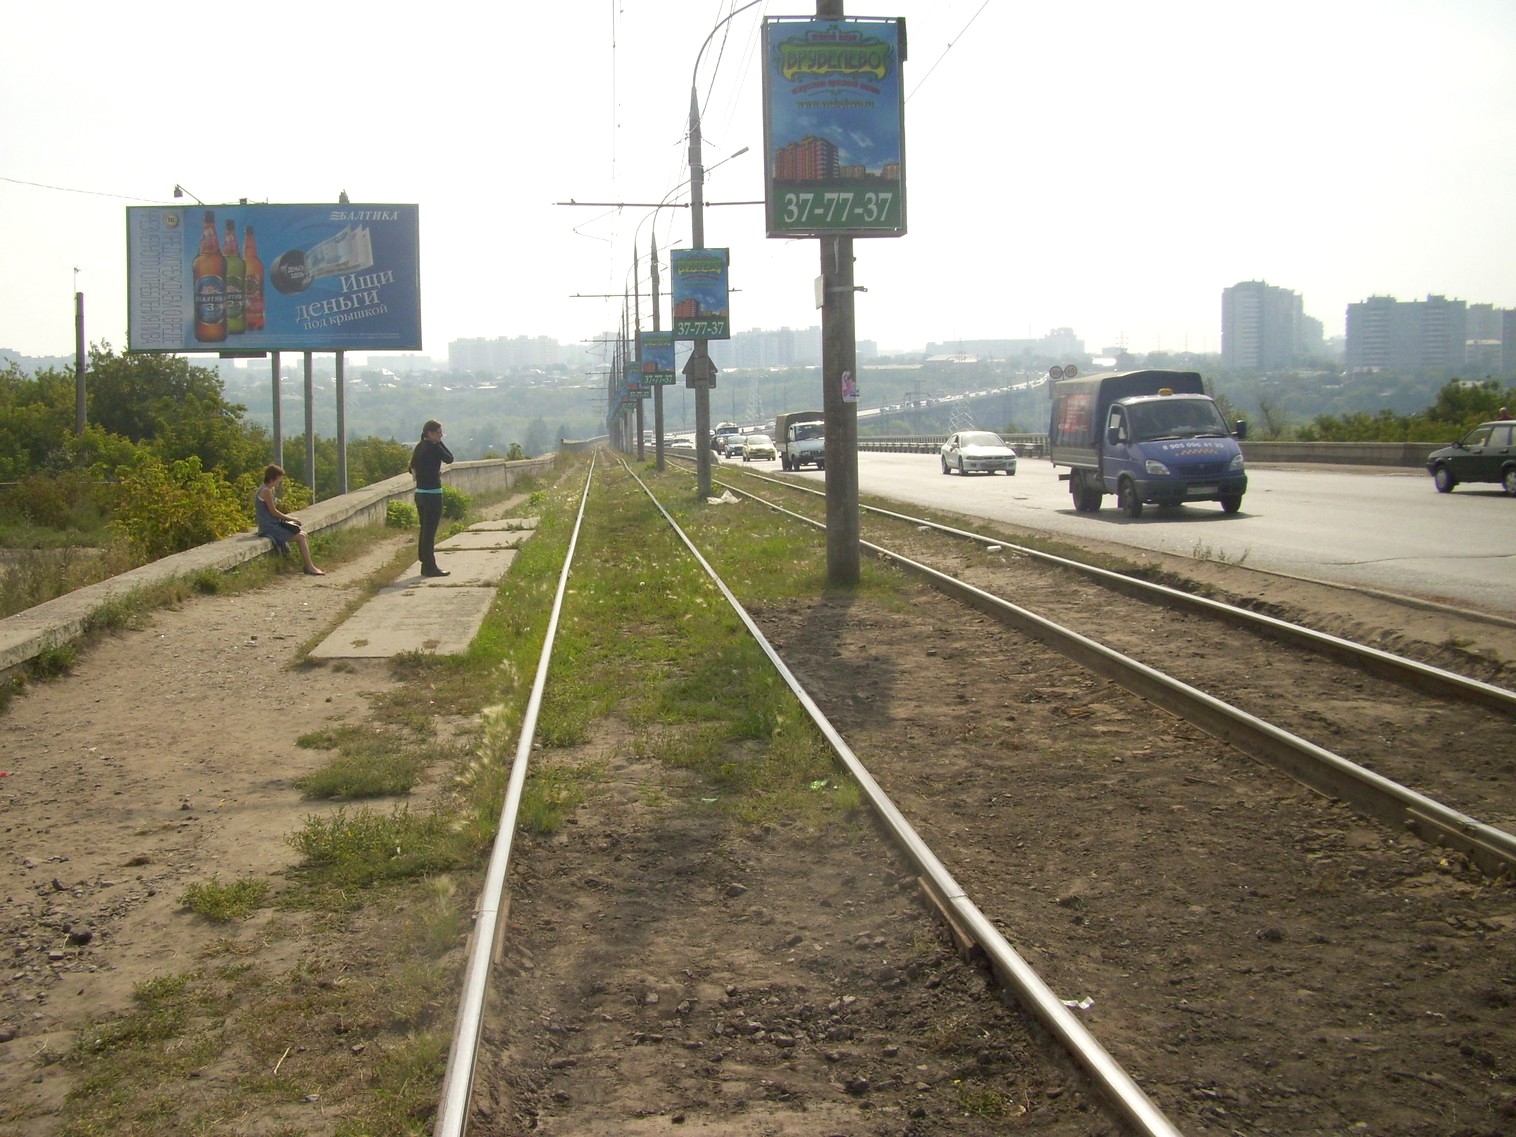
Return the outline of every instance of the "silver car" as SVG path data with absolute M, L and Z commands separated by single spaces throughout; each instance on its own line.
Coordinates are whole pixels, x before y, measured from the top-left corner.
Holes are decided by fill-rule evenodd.
M 742 454 L 744 461 L 765 460 L 774 460 L 778 457 L 776 448 L 768 435 L 764 434 L 750 434 L 743 438 Z
M 1017 456 L 1013 448 L 1008 445 L 994 432 L 979 430 L 967 430 L 952 434 L 940 447 L 941 471 L 945 476 L 955 469 L 961 475 L 973 472 L 993 473 L 998 470 L 1014 477 L 1017 466 Z

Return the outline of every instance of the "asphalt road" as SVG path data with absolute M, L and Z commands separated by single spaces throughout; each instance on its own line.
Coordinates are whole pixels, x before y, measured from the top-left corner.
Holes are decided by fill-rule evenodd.
M 1244 563 L 1249 567 L 1396 593 L 1516 617 L 1516 500 L 1494 485 L 1459 486 L 1451 495 L 1439 495 L 1424 471 L 1340 467 L 1249 467 L 1249 487 L 1241 512 L 1227 517 L 1214 502 L 1169 509 L 1147 506 L 1141 519 L 1127 519 L 1109 496 L 1098 514 L 1078 514 L 1066 486 L 1046 459 L 1022 459 L 1017 475 L 942 475 L 937 455 L 859 454 L 859 479 L 862 492 L 1075 537 L 1094 538 L 1173 554 Z

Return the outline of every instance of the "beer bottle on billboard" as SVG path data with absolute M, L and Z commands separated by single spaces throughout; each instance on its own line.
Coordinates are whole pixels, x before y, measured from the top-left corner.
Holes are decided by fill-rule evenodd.
M 244 283 L 244 307 L 247 331 L 261 331 L 265 325 L 264 316 L 263 265 L 257 254 L 254 226 L 246 225 L 245 232 L 243 254 L 245 268 Z
M 225 301 L 225 258 L 218 248 L 213 211 L 205 211 L 200 250 L 193 262 L 193 301 L 195 317 L 195 338 L 203 342 L 216 342 L 225 340 L 227 333 Z
M 239 254 L 234 220 L 228 220 L 225 225 L 225 235 L 222 251 L 226 262 L 225 275 L 225 294 L 227 330 L 229 334 L 243 334 L 246 330 L 244 292 L 245 270 L 244 258 Z

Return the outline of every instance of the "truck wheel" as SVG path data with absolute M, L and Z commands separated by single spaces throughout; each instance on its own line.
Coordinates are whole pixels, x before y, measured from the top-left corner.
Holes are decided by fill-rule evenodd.
M 1135 489 L 1135 485 L 1127 478 L 1118 485 L 1118 500 L 1123 511 L 1129 518 L 1136 519 L 1142 515 L 1143 509 L 1143 504 Z
M 1220 500 L 1222 511 L 1226 514 L 1234 514 L 1240 511 L 1242 500 L 1242 495 L 1223 496 Z
M 790 460 L 787 454 L 781 457 L 781 463 L 783 471 L 789 471 L 791 468 Z
M 1436 490 L 1440 493 L 1450 493 L 1456 483 L 1447 466 L 1439 465 L 1433 473 L 1433 479 Z
M 1070 488 L 1075 508 L 1079 512 L 1096 512 L 1100 509 L 1103 494 L 1089 485 L 1082 471 L 1074 471 L 1070 480 Z

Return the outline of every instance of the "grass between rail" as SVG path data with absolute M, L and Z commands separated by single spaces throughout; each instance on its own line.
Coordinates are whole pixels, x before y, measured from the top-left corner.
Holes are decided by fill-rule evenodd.
M 267 1137 L 427 1133 L 440 1089 L 472 907 L 493 839 L 583 479 L 582 466 L 530 497 L 539 532 L 521 548 L 476 640 L 461 657 L 409 655 L 393 662 L 399 687 L 373 701 L 368 719 L 300 739 L 300 745 L 333 751 L 332 762 L 300 783 L 306 796 L 339 802 L 288 835 L 296 863 L 276 877 L 197 881 L 181 895 L 182 916 L 225 931 L 183 971 L 138 986 L 133 1009 L 89 1025 L 65 1059 L 75 1078 L 59 1133 L 64 1137 L 241 1131 L 245 1121 Z M 597 469 L 539 720 L 517 832 L 527 841 L 556 831 L 579 804 L 604 790 L 609 761 L 654 761 L 680 774 L 655 790 L 660 809 L 722 811 L 734 827 L 781 823 L 810 830 L 863 823 L 860 790 L 836 769 L 829 749 L 737 617 L 622 466 Z M 825 588 L 824 540 L 757 507 L 698 504 L 688 472 L 639 470 L 746 604 L 816 598 Z M 892 572 L 880 569 L 862 586 L 890 594 Z M 606 737 L 606 722 L 615 722 L 616 751 L 586 743 Z

